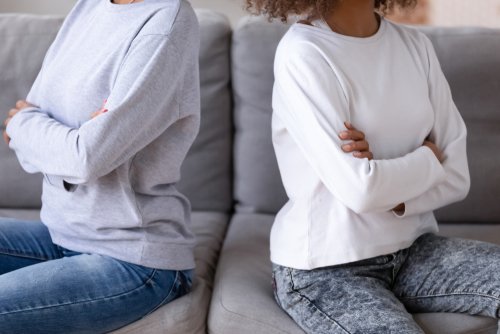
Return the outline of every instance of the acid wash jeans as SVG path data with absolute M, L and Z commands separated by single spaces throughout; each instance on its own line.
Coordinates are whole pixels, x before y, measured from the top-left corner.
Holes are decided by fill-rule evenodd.
M 95 334 L 108 332 L 117 329 L 135 321 L 151 313 L 161 306 L 185 294 L 191 289 L 193 270 L 179 271 L 153 269 L 95 254 L 83 254 L 66 249 L 52 243 L 48 230 L 41 222 L 24 221 L 7 218 L 0 218 L 0 333 L 11 334 L 36 334 L 40 333 L 55 334 L 90 333 Z
M 414 242 L 412 246 L 392 254 L 377 257 L 356 262 L 311 270 L 298 270 L 273 264 L 273 277 L 275 297 L 278 303 L 305 332 L 318 334 L 322 333 L 343 334 L 349 333 L 366 334 L 424 334 L 423 330 L 416 324 L 410 313 L 433 312 L 452 312 L 486 316 L 496 318 L 500 318 L 500 246 L 483 242 L 442 237 L 431 234 L 425 234 Z

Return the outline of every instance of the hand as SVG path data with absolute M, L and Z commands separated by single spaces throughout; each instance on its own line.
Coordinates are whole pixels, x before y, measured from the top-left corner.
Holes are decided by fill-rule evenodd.
M 430 148 L 433 152 L 440 163 L 442 163 L 444 159 L 442 151 L 431 141 L 429 140 L 425 140 L 422 146 L 426 146 Z
M 348 122 L 344 122 L 345 125 L 348 131 L 343 131 L 339 133 L 339 138 L 343 140 L 352 140 L 352 142 L 342 145 L 342 150 L 347 153 L 353 152 L 353 156 L 360 159 L 367 158 L 372 161 L 373 155 L 369 148 L 369 143 L 366 141 L 364 133 L 358 130 Z
M 108 109 L 105 108 L 105 104 L 107 103 L 107 99 L 105 99 L 103 104 L 101 108 L 97 111 L 91 114 L 91 119 L 93 119 L 99 116 L 104 113 L 108 112 Z
M 7 119 L 3 123 L 6 129 L 7 126 L 11 119 L 22 109 L 30 107 L 36 107 L 35 105 L 31 104 L 24 100 L 18 100 L 14 108 L 13 108 L 9 111 Z M 10 142 L 10 137 L 7 135 L 6 130 L 4 130 L 3 133 L 3 137 L 8 146 Z

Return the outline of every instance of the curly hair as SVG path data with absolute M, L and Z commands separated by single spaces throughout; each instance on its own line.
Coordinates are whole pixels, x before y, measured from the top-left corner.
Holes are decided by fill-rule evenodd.
M 315 16 L 319 13 L 327 13 L 331 11 L 340 0 L 246 0 L 246 4 L 247 10 L 256 15 L 263 14 L 268 16 L 270 20 L 278 18 L 285 23 L 289 17 L 293 15 L 302 16 Z M 394 7 L 405 8 L 415 7 L 417 0 L 375 0 L 375 9 L 382 14 L 388 14 Z

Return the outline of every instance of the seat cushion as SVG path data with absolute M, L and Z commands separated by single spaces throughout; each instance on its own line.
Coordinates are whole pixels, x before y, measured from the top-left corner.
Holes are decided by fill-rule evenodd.
M 206 320 L 213 287 L 213 281 L 219 252 L 222 245 L 229 217 L 227 214 L 214 212 L 193 212 L 192 217 L 192 227 L 197 239 L 197 244 L 195 249 L 196 275 L 192 292 L 162 307 L 147 317 L 112 333 L 119 334 L 157 334 L 162 333 L 183 334 L 187 333 L 198 334 L 206 333 Z M 0 209 L 0 217 L 6 217 L 29 220 L 40 220 L 39 210 Z
M 38 209 L 12 209 L 0 208 L 0 217 L 3 217 L 19 219 L 31 221 L 41 221 L 40 216 L 40 210 Z
M 200 334 L 205 334 L 208 310 L 211 297 L 216 266 L 219 254 L 224 238 L 229 217 L 227 214 L 211 212 L 194 212 L 192 216 L 192 227 L 197 239 L 197 244 L 195 249 L 196 275 L 192 292 L 160 308 L 149 316 L 112 333 L 117 334 L 157 334 L 162 333 L 183 334 L 187 333 Z
M 216 274 L 214 290 L 210 309 L 208 326 L 210 334 L 243 333 L 304 333 L 287 315 L 277 304 L 274 299 L 271 284 L 271 263 L 269 259 L 269 237 L 274 215 L 238 213 L 233 217 L 224 244 Z M 426 333 L 437 334 L 480 333 L 496 333 L 496 320 L 487 318 L 458 314 L 441 314 L 431 313 L 414 315 L 416 319 L 426 331 Z M 473 236 L 486 241 L 492 241 L 500 244 L 500 225 L 482 226 L 472 225 L 471 228 L 480 232 Z M 447 227 L 442 233 L 452 232 L 453 236 L 467 237 L 468 229 L 451 229 Z

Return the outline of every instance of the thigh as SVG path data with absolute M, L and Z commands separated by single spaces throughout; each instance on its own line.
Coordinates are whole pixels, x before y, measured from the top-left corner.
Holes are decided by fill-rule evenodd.
M 390 290 L 386 279 L 380 279 L 381 272 L 386 272 L 388 268 L 380 269 L 374 267 L 370 268 L 327 268 L 308 271 L 299 271 L 294 269 L 276 266 L 274 272 L 276 284 L 275 295 L 280 306 L 308 333 L 335 333 L 344 334 L 348 333 L 371 334 L 389 333 L 408 334 L 424 334 L 423 330 L 417 325 L 402 303 L 396 298 Z M 389 269 L 386 276 L 392 275 Z
M 56 259 L 62 257 L 61 251 L 52 241 L 48 230 L 42 222 L 17 220 L 10 218 L 0 218 L 0 275 L 21 268 L 49 260 Z
M 52 334 L 61 333 L 105 333 L 119 328 L 137 320 L 164 304 L 186 293 L 188 289 L 186 276 L 183 272 L 153 269 L 135 265 L 108 257 L 91 254 L 82 254 L 29 266 L 0 276 L 0 290 L 2 294 L 0 301 L 0 333 L 48 333 Z
M 500 299 L 500 246 L 493 244 L 478 241 L 443 237 L 432 234 L 426 234 L 418 239 L 411 247 L 404 265 L 398 274 L 394 287 L 394 292 L 411 312 L 456 312 L 495 317 L 499 317 Z

